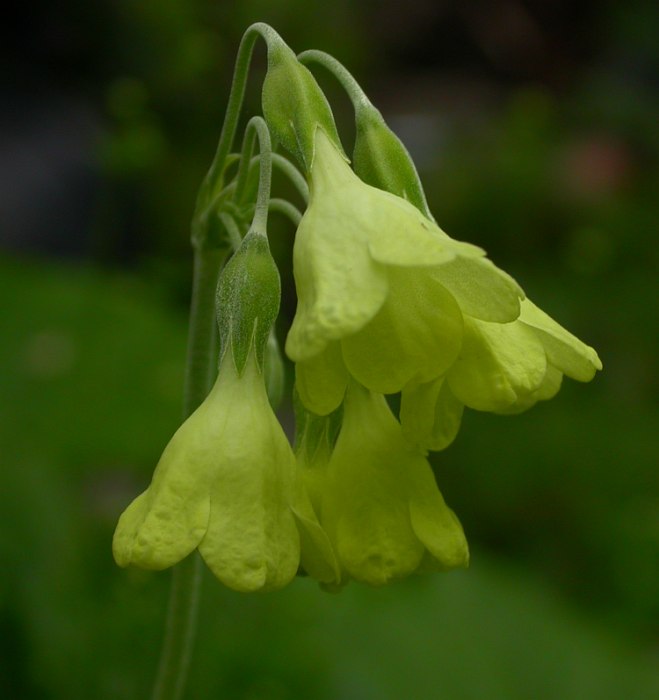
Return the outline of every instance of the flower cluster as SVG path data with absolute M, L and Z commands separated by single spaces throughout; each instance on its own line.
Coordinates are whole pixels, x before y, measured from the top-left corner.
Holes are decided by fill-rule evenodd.
M 447 570 L 468 565 L 468 547 L 460 522 L 443 500 L 426 452 L 445 449 L 457 436 L 464 408 L 507 414 L 517 413 L 557 394 L 564 376 L 588 382 L 602 366 L 595 351 L 567 331 L 529 300 L 517 282 L 490 261 L 479 247 L 452 239 L 431 219 L 414 166 L 404 148 L 363 95 L 354 86 L 357 131 L 354 170 L 341 148 L 328 104 L 310 72 L 271 29 L 262 30 L 268 44 L 268 69 L 263 92 L 263 108 L 270 134 L 299 160 L 308 180 L 309 202 L 298 224 L 292 255 L 298 306 L 286 339 L 286 353 L 295 365 L 297 436 L 294 452 L 271 407 L 266 387 L 283 383 L 272 328 L 279 307 L 279 276 L 264 233 L 251 230 L 240 242 L 240 226 L 235 223 L 236 251 L 220 276 L 217 311 L 221 342 L 219 371 L 212 391 L 167 444 L 148 489 L 135 499 L 120 518 L 114 537 L 115 561 L 157 570 L 172 566 L 196 549 L 220 581 L 238 591 L 268 590 L 284 586 L 301 571 L 333 590 L 352 579 L 376 586 L 419 572 Z M 250 146 L 242 158 L 237 183 L 215 198 L 222 203 L 249 182 Z M 261 152 L 261 176 L 255 222 L 270 201 Z M 401 411 L 394 415 L 385 396 L 399 394 Z M 277 382 L 268 376 L 269 368 L 279 367 Z M 238 201 L 229 212 L 250 211 Z

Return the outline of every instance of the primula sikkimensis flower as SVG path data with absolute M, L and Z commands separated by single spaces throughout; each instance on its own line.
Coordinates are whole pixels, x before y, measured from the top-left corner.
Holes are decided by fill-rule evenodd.
M 538 401 L 553 397 L 559 389 L 563 374 L 579 381 L 589 381 L 602 366 L 596 352 L 567 331 L 526 298 L 522 303 L 520 316 L 516 321 L 505 324 L 495 324 L 465 318 L 465 333 L 461 353 L 447 374 L 446 380 L 453 394 L 467 406 L 479 410 L 506 413 L 523 411 Z
M 595 350 L 575 337 L 529 300 L 523 299 L 519 319 L 503 324 L 481 321 L 465 315 L 463 343 L 457 359 L 445 375 L 429 383 L 410 385 L 403 390 L 400 417 L 404 432 L 411 441 L 425 449 L 443 450 L 454 438 L 458 431 L 464 405 L 477 410 L 499 413 L 517 413 L 532 407 L 537 401 L 550 399 L 559 391 L 564 375 L 581 382 L 590 381 L 602 364 Z
M 322 449 L 305 465 L 303 474 L 320 523 L 331 540 L 341 571 L 340 584 L 351 578 L 373 585 L 381 585 L 421 570 L 442 570 L 467 566 L 468 548 L 461 525 L 452 511 L 447 507 L 437 486 L 431 468 L 425 457 L 404 438 L 400 426 L 389 409 L 383 396 L 374 394 L 352 381 L 345 397 L 343 423 L 330 459 Z
M 299 537 L 292 509 L 296 465 L 292 449 L 269 405 L 262 376 L 253 351 L 247 359 L 242 376 L 238 375 L 232 354 L 229 350 L 224 355 L 217 380 L 208 397 L 182 425 L 165 448 L 148 489 L 134 500 L 120 518 L 113 540 L 114 557 L 120 566 L 132 565 L 159 570 L 176 564 L 197 548 L 208 566 L 222 583 L 238 591 L 268 590 L 283 587 L 295 576 L 299 562 Z
M 382 393 L 398 392 L 409 383 L 429 382 L 445 373 L 456 359 L 462 346 L 463 312 L 485 321 L 504 322 L 515 320 L 519 313 L 519 301 L 524 293 L 510 277 L 484 258 L 481 248 L 453 240 L 406 200 L 365 184 L 355 174 L 321 128 L 316 130 L 314 159 L 310 175 L 310 203 L 299 226 L 294 246 L 294 271 L 299 304 L 286 344 L 286 352 L 297 364 L 298 389 L 305 405 L 315 413 L 326 414 L 338 407 L 350 374 L 371 390 Z

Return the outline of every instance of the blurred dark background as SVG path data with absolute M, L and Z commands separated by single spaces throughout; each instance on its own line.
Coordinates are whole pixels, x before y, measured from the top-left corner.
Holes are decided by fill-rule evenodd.
M 434 459 L 440 487 L 464 524 L 474 552 L 470 571 L 420 578 L 373 591 L 354 584 L 334 597 L 301 579 L 280 593 L 247 597 L 228 592 L 208 576 L 204 584 L 202 625 L 192 670 L 190 698 L 396 700 L 407 698 L 641 700 L 659 697 L 659 526 L 657 347 L 659 175 L 657 2 L 442 1 L 198 0 L 35 1 L 11 4 L 3 23 L 0 114 L 0 696 L 4 698 L 145 698 L 157 661 L 170 575 L 118 570 L 111 559 L 110 539 L 119 512 L 144 486 L 179 418 L 191 267 L 188 229 L 195 193 L 215 150 L 240 35 L 253 20 L 270 22 L 297 51 L 315 47 L 331 52 L 349 67 L 416 158 L 436 220 L 454 237 L 480 244 L 554 317 L 599 350 L 606 370 L 586 387 L 567 381 L 556 399 L 515 418 L 468 413 L 456 443 Z M 350 150 L 352 131 L 350 106 L 330 77 L 317 70 Z M 286 276 L 293 234 L 287 223 L 272 217 L 272 244 Z M 247 110 L 257 112 L 265 52 L 257 47 Z M 294 292 L 289 281 L 281 323 L 282 335 L 294 310 Z

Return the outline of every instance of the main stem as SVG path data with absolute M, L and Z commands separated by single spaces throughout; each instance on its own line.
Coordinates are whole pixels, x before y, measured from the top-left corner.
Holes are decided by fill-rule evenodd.
M 195 552 L 173 568 L 171 588 L 165 633 L 158 672 L 152 696 L 152 700 L 181 700 L 186 682 L 196 630 L 201 578 L 203 570 L 201 557 Z M 215 294 L 219 272 L 226 255 L 224 250 L 196 248 L 195 254 L 184 394 L 184 419 L 190 415 L 206 397 L 212 384 L 217 356 L 215 338 Z

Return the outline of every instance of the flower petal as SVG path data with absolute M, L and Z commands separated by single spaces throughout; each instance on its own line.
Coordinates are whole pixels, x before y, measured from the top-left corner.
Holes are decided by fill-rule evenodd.
M 210 500 L 208 493 L 213 463 L 209 458 L 208 427 L 217 418 L 214 401 L 209 397 L 179 428 L 163 452 L 155 471 L 149 488 L 134 501 L 120 517 L 113 540 L 113 550 L 116 561 L 121 566 L 132 564 L 143 568 L 160 570 L 174 565 L 193 551 L 205 534 L 209 517 Z
M 502 323 L 513 321 L 520 315 L 520 299 L 524 299 L 524 292 L 512 277 L 498 268 L 487 258 L 472 258 L 456 257 L 453 261 L 438 267 L 433 274 L 453 295 L 464 313 L 480 320 Z
M 446 371 L 458 355 L 462 340 L 462 315 L 456 302 L 450 293 L 423 269 L 413 268 L 404 270 L 390 270 L 391 293 L 375 318 L 360 331 L 342 341 L 343 356 L 350 373 L 369 389 L 381 393 L 393 393 L 399 391 L 410 381 L 420 382 L 429 381 Z
M 430 466 L 426 463 L 426 469 L 417 468 L 409 475 L 413 482 L 411 486 L 410 509 L 411 522 L 415 533 L 443 570 L 465 567 L 469 564 L 469 549 L 462 527 L 456 515 L 446 504 L 435 482 Z
M 207 531 L 198 548 L 205 561 L 217 578 L 230 588 L 240 591 L 269 590 L 283 587 L 295 576 L 299 561 L 299 537 L 291 508 L 295 475 L 295 459 L 287 439 L 269 406 L 262 378 L 258 374 L 253 354 L 248 361 L 242 380 L 235 385 L 236 391 L 247 392 L 250 401 L 232 400 L 232 395 L 225 394 L 225 400 L 231 401 L 232 410 L 226 413 L 221 442 L 217 447 L 219 454 L 211 485 L 210 515 Z
M 374 260 L 384 264 L 396 266 L 431 266 L 443 264 L 455 259 L 459 255 L 470 258 L 484 256 L 484 251 L 476 246 L 456 241 L 443 232 L 437 225 L 426 218 L 408 201 L 384 191 L 363 184 L 361 208 L 353 213 L 356 221 L 360 221 L 368 235 L 369 250 Z
M 449 387 L 444 376 L 433 381 L 420 384 L 410 384 L 403 389 L 401 398 L 400 419 L 403 432 L 406 438 L 423 450 L 443 450 L 453 442 L 459 430 L 464 409 L 464 404 L 456 399 Z
M 529 409 L 539 401 L 551 399 L 560 389 L 562 383 L 563 373 L 548 363 L 546 372 L 542 382 L 536 390 L 524 395 L 518 395 L 517 401 L 504 409 L 501 409 L 495 412 L 504 415 L 513 415 L 518 414 Z
M 340 343 L 333 342 L 328 345 L 326 349 L 310 359 L 296 363 L 295 367 L 297 391 L 304 406 L 310 411 L 318 415 L 327 415 L 336 409 L 341 403 L 343 399 L 348 380 L 348 373 L 342 358 Z
M 328 584 L 340 582 L 340 569 L 329 537 L 319 523 L 308 494 L 307 494 L 303 477 L 299 473 L 296 485 L 296 497 L 293 512 L 296 518 L 300 535 L 301 553 L 300 562 L 303 568 L 311 577 L 320 582 Z
M 460 355 L 447 374 L 447 380 L 452 393 L 466 405 L 477 410 L 490 411 L 504 411 L 523 398 L 537 390 L 545 377 L 547 362 L 544 348 L 533 330 L 518 321 L 506 324 L 488 323 L 465 316 L 464 339 Z
M 353 220 L 343 221 L 338 212 L 326 213 L 311 206 L 305 214 L 299 226 L 294 247 L 294 273 L 298 299 L 298 306 L 286 343 L 286 353 L 295 362 L 309 359 L 324 349 L 328 343 L 360 329 L 375 315 L 386 298 L 388 287 L 384 268 L 371 259 L 361 231 L 351 233 L 355 226 Z
M 404 440 L 399 425 L 391 413 L 383 397 L 375 395 L 352 383 L 345 401 L 343 426 L 329 463 L 322 507 L 321 521 L 331 539 L 343 570 L 357 580 L 374 585 L 380 585 L 412 573 L 420 563 L 424 548 L 412 529 L 408 504 L 408 472 L 418 462 L 425 463 L 425 459 Z
M 602 364 L 595 350 L 581 341 L 565 329 L 547 314 L 526 298 L 522 303 L 521 308 L 520 321 L 534 330 L 544 346 L 549 362 L 565 374 L 573 379 L 584 382 L 590 381 L 594 376 L 596 371 L 602 369 Z

